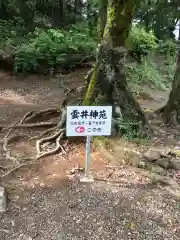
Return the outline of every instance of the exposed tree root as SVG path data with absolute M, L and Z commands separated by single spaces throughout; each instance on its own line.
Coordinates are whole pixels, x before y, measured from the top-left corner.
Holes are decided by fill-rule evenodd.
M 64 134 L 63 130 L 62 129 L 60 133 L 60 131 L 52 136 L 48 139 L 49 138 L 43 139 L 41 139 L 41 144 L 42 142 L 42 140 L 51 140 L 49 139 L 53 140 L 51 139 L 56 138 L 56 147 L 53 149 L 49 151 L 45 152 L 44 153 L 40 152 L 40 144 L 38 141 L 37 147 L 37 151 L 39 152 L 36 157 L 36 159 L 39 159 L 46 156 L 52 155 L 56 153 L 57 153 L 61 148 L 62 152 L 66 153 L 65 152 L 61 144 L 60 145 L 60 140 L 61 140 Z
M 57 124 L 56 126 L 46 130 L 39 135 L 34 137 L 31 137 L 30 140 L 36 140 L 43 137 L 43 136 L 48 134 L 56 130 L 57 128 Z
M 19 124 L 23 124 L 22 123 L 26 121 L 24 120 L 26 120 L 31 116 L 33 116 L 31 115 L 35 112 L 32 111 L 27 113 L 26 113 L 21 120 Z
M 21 136 L 23 135 L 19 136 L 15 136 L 9 137 L 10 135 L 13 131 L 13 127 L 15 127 L 17 123 L 15 123 L 9 130 L 5 136 L 4 139 L 3 145 L 3 149 L 6 154 L 6 160 L 11 160 L 13 163 L 18 164 L 19 164 L 19 162 L 17 158 L 12 156 L 11 157 L 11 152 L 8 148 L 8 146 L 9 142 L 13 140 L 14 138 L 18 139 L 16 138 L 20 138 L 24 136 L 25 135 Z M 24 115 L 22 119 L 20 121 L 20 125 L 22 125 L 25 120 L 30 116 L 31 116 L 33 112 L 28 112 L 28 113 Z
M 31 165 L 32 164 L 33 164 L 32 160 L 31 162 L 19 164 L 15 167 L 10 170 L 1 176 L 1 180 L 2 179 L 13 173 L 18 170 L 22 167 Z
M 28 136 L 26 135 L 14 135 L 8 138 L 8 144 L 7 142 L 8 146 L 10 144 L 12 144 L 12 142 L 19 141 L 17 140 L 28 138 Z
M 6 154 L 6 160 L 10 160 L 14 163 L 19 163 L 17 159 L 18 158 L 16 158 L 12 156 L 11 155 L 10 150 L 8 150 L 9 136 L 11 134 L 12 130 L 11 128 L 7 133 L 4 138 L 3 149 Z
M 12 126 L 9 127 L 9 129 L 12 128 L 10 129 L 14 128 L 12 129 L 28 128 L 32 128 L 47 127 L 53 127 L 57 125 L 57 123 L 53 122 L 43 122 L 41 123 L 24 124 L 19 124 Z
M 60 109 L 56 108 L 49 108 L 47 109 L 41 110 L 37 112 L 30 112 L 29 115 L 30 116 L 28 116 L 24 119 L 26 123 L 28 122 L 32 122 L 38 119 L 38 118 L 42 118 L 42 117 L 44 118 L 45 116 L 54 115 L 59 116 L 59 115 L 61 111 Z
M 51 136 L 44 138 L 42 138 L 36 142 L 37 155 L 41 154 L 41 147 L 40 147 L 43 142 L 45 142 L 50 141 L 55 139 L 61 134 L 62 130 L 59 130 L 59 131 Z
M 7 168 L 1 165 L 0 164 L 0 169 L 4 170 L 3 171 L 7 169 Z

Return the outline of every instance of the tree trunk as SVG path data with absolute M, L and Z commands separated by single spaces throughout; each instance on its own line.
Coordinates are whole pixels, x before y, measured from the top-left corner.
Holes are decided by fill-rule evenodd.
M 98 28 L 99 38 L 102 39 L 103 37 L 105 27 L 107 19 L 107 12 L 108 0 L 101 0 L 100 2 L 99 15 Z
M 113 105 L 113 113 L 114 117 L 117 117 L 117 113 L 116 109 L 118 104 L 118 111 L 123 118 L 130 120 L 136 123 L 140 126 L 140 122 L 143 123 L 144 129 L 149 130 L 150 128 L 146 117 L 139 104 L 136 100 L 133 95 L 128 88 L 126 79 L 125 70 L 125 58 L 126 54 L 125 45 L 131 26 L 134 14 L 135 6 L 135 0 L 109 0 L 107 7 L 107 18 L 102 39 L 97 58 L 96 65 L 93 72 L 86 91 L 84 99 L 84 105 L 100 104 L 109 105 Z
M 77 23 L 80 19 L 82 4 L 81 0 L 75 0 L 74 3 L 74 23 Z
M 175 120 L 176 121 L 179 123 L 180 123 L 180 50 L 179 50 L 177 58 L 177 63 L 174 78 L 172 85 L 172 89 L 169 96 L 169 99 L 166 105 L 161 109 L 160 110 L 161 113 L 163 113 L 163 116 L 166 123 L 170 123 Z

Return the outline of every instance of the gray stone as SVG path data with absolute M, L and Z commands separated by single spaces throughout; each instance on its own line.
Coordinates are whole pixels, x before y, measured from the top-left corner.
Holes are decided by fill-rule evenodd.
M 177 183 L 172 179 L 164 176 L 161 176 L 157 174 L 153 174 L 151 180 L 152 178 L 152 183 L 155 184 L 160 183 L 160 184 L 168 186 L 168 185 L 170 186 L 174 185 L 173 186 L 175 185 L 176 187 Z
M 161 155 L 159 151 L 151 150 L 152 149 L 148 150 L 145 154 L 144 152 L 144 156 L 148 161 L 153 162 L 154 162 L 161 158 Z
M 164 175 L 165 174 L 165 170 L 161 167 L 158 165 L 148 165 L 147 168 L 150 172 L 161 175 Z
M 163 148 L 163 152 L 162 150 L 160 154 L 162 155 L 160 156 L 166 158 L 170 157 L 171 153 L 171 149 L 169 148 L 165 148 L 164 150 Z
M 170 162 L 170 168 L 177 170 L 180 170 L 180 160 L 178 159 L 172 159 Z
M 5 188 L 4 189 L 1 185 L 0 188 L 0 213 L 2 213 L 6 212 L 7 208 L 7 194 Z
M 146 168 L 146 163 L 144 161 L 140 161 L 138 164 L 138 167 L 144 169 Z
M 156 165 L 157 164 L 165 169 L 171 168 L 170 167 L 170 160 L 167 158 L 161 158 L 163 159 L 159 159 L 156 161 Z

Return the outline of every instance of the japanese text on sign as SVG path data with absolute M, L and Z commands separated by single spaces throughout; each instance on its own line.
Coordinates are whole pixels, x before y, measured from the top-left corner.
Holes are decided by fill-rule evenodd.
M 93 136 L 110 135 L 111 133 L 111 127 L 112 111 L 112 107 L 110 106 L 68 106 L 67 109 L 66 133 L 67 136 Z

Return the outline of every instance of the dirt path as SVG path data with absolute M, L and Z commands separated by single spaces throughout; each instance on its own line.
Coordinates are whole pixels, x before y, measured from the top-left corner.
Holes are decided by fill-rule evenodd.
M 98 181 L 91 185 L 84 185 L 79 183 L 78 179 L 82 173 L 75 169 L 76 166 L 82 167 L 84 160 L 84 143 L 79 143 L 75 144 L 69 143 L 65 149 L 70 153 L 66 155 L 60 154 L 44 159 L 39 163 L 35 164 L 30 167 L 23 168 L 7 178 L 2 184 L 8 189 L 9 199 L 8 212 L 0 216 L 0 239 L 5 240 L 48 240 L 99 239 L 116 240 L 120 239 L 145 240 L 149 240 L 163 239 L 174 240 L 179 239 L 180 229 L 180 204 L 179 197 L 176 192 L 166 187 L 154 186 L 150 183 L 150 178 L 141 171 L 131 167 L 125 167 L 118 163 L 118 159 L 122 160 L 121 152 L 116 152 L 116 162 L 114 162 L 105 154 L 99 151 L 92 151 L 92 161 L 91 172 L 94 177 L 102 179 L 108 179 L 108 182 Z M 63 89 L 58 87 L 58 81 L 43 77 L 32 76 L 23 79 L 19 78 L 14 79 L 5 73 L 1 73 L 0 78 L 0 124 L 5 126 L 13 123 L 18 120 L 28 111 L 59 106 L 63 95 Z M 82 83 L 84 72 L 79 72 L 66 77 L 65 84 L 77 86 Z M 34 152 L 24 142 L 15 147 L 26 155 L 29 151 Z M 147 102 L 157 108 L 156 101 Z M 5 161 L 1 151 L 1 162 Z M 1 138 L 4 136 L 4 132 L 0 134 Z M 73 170 L 70 174 L 69 170 Z

